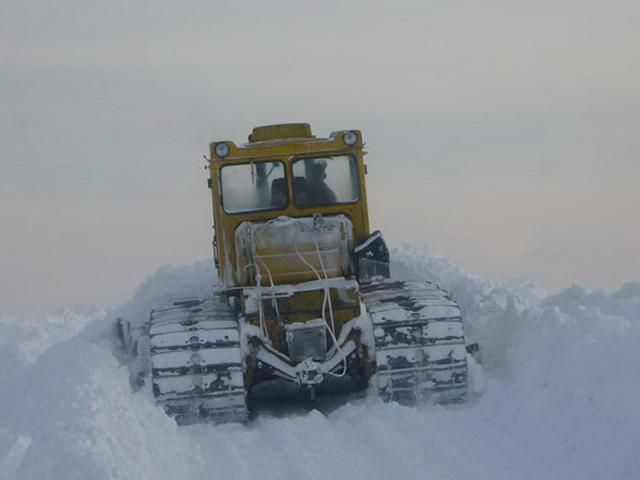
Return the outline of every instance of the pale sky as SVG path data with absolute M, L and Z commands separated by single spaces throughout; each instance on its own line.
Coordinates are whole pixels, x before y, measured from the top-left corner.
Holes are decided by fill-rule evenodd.
M 319 136 L 343 128 L 361 128 L 367 141 L 372 225 L 383 230 L 392 244 L 426 244 L 468 270 L 497 281 L 516 278 L 533 280 L 552 291 L 577 283 L 597 288 L 615 288 L 628 281 L 640 281 L 640 157 L 640 3 L 633 1 L 462 1 L 236 2 L 24 1 L 2 0 L 0 16 L 0 312 L 36 312 L 74 304 L 108 304 L 127 300 L 143 277 L 162 265 L 187 263 L 210 257 L 211 213 L 202 156 L 211 140 L 229 139 L 242 143 L 254 125 L 307 120 Z

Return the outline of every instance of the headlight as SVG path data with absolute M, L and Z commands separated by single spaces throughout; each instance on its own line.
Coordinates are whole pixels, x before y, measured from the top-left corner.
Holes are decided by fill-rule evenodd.
M 226 157 L 229 153 L 229 148 L 228 144 L 224 143 L 217 143 L 215 147 L 215 151 L 216 155 L 220 158 L 222 158 Z
M 345 144 L 350 146 L 355 145 L 358 139 L 357 134 L 353 131 L 346 131 L 343 136 L 343 140 Z

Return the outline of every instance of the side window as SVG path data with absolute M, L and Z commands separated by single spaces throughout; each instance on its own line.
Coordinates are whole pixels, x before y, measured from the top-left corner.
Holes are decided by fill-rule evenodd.
M 356 158 L 348 154 L 343 156 L 308 158 L 297 160 L 293 164 L 295 202 L 297 206 L 307 207 L 356 202 L 359 198 L 358 170 Z
M 286 208 L 288 204 L 288 192 L 284 164 L 279 161 L 271 162 L 254 162 L 243 164 L 222 166 L 220 176 L 223 208 L 226 213 L 236 213 Z

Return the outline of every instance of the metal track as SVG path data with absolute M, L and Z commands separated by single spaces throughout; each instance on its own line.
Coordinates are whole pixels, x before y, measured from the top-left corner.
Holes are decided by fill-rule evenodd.
M 443 290 L 428 282 L 408 282 L 384 280 L 361 286 L 362 297 L 373 323 L 376 353 L 378 392 L 384 400 L 412 404 L 422 400 L 443 403 L 461 402 L 465 400 L 467 389 L 467 369 L 465 341 L 459 307 Z
M 205 299 L 190 298 L 175 302 L 170 307 L 155 309 L 151 312 L 149 330 L 151 374 L 154 394 L 158 403 L 163 406 L 168 415 L 175 416 L 179 424 L 213 421 L 218 423 L 243 422 L 247 419 L 242 357 L 240 348 L 238 324 L 230 307 L 217 296 Z

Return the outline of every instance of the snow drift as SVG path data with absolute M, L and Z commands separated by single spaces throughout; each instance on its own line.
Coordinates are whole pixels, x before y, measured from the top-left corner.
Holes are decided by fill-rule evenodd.
M 262 413 L 250 426 L 239 425 L 178 427 L 154 405 L 150 391 L 131 392 L 127 370 L 112 353 L 110 320 L 121 315 L 135 322 L 143 322 L 152 306 L 171 297 L 207 294 L 216 278 L 209 261 L 185 267 L 164 267 L 141 284 L 130 303 L 114 309 L 65 310 L 45 318 L 17 318 L 0 315 L 0 479 L 91 479 L 336 478 L 538 479 L 542 478 L 625 479 L 640 478 L 640 412 L 638 371 L 640 366 L 640 284 L 629 284 L 615 292 L 593 291 L 575 286 L 554 296 L 526 282 L 512 282 L 499 285 L 468 274 L 442 257 L 406 245 L 394 252 L 394 274 L 405 279 L 430 279 L 449 291 L 461 305 L 469 337 L 480 343 L 489 386 L 485 395 L 473 403 L 453 408 L 426 405 L 415 409 L 383 403 L 372 397 L 357 399 L 325 414 L 312 410 L 280 417 Z

